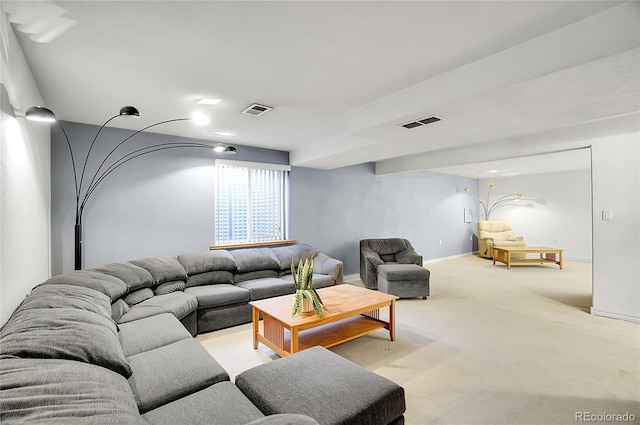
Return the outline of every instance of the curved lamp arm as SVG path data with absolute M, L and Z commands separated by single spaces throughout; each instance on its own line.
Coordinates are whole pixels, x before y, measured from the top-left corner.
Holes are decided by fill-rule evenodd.
M 100 175 L 96 178 L 92 185 L 87 190 L 80 206 L 80 215 L 82 215 L 84 208 L 90 197 L 95 190 L 105 178 L 119 167 L 132 160 L 141 156 L 164 150 L 179 148 L 207 148 L 211 149 L 214 147 L 206 144 L 186 142 L 168 142 L 149 146 L 132 151 L 117 160 L 112 164 Z
M 80 195 L 76 170 L 74 154 L 67 134 L 63 126 L 57 121 L 56 121 L 63 134 L 67 144 L 71 158 L 73 171 L 75 187 L 76 205 L 77 206 L 79 199 Z M 78 212 L 76 207 L 76 214 Z
M 191 118 L 177 118 L 179 119 L 174 119 L 162 121 L 148 126 L 141 129 L 135 132 L 126 138 L 112 149 L 105 157 L 97 169 L 92 178 L 89 184 L 87 191 L 93 186 L 94 182 L 98 177 L 101 169 L 107 161 L 116 150 L 130 139 L 147 129 L 163 124 L 167 123 L 180 121 L 191 120 Z M 85 194 L 85 198 L 87 197 Z
M 82 189 L 83 180 L 88 161 L 90 155 L 93 147 L 98 137 L 101 132 L 109 122 L 118 117 L 122 115 L 119 114 L 112 117 L 105 122 L 99 129 L 93 139 L 85 158 L 81 174 L 78 191 Z

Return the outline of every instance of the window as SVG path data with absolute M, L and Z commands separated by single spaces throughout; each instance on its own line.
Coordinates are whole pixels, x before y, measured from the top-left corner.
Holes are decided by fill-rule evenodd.
M 215 165 L 216 172 L 214 216 L 215 226 L 215 245 L 279 241 L 285 239 L 287 231 L 286 227 L 289 166 L 222 160 L 216 160 Z

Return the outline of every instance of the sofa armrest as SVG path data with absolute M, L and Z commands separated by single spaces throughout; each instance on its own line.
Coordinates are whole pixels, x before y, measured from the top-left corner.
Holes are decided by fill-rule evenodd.
M 334 280 L 336 284 L 342 283 L 343 277 L 343 262 L 339 260 L 330 257 L 323 253 L 319 252 L 314 259 L 314 267 L 313 272 L 321 274 L 330 275 Z
M 482 231 L 479 231 L 478 238 L 481 240 L 485 239 L 489 240 L 493 240 L 493 234 L 489 232 L 480 230 Z
M 375 267 L 384 263 L 379 254 L 373 251 L 368 250 L 364 251 L 364 249 L 361 253 L 363 258 Z
M 523 241 L 524 239 L 524 237 L 522 236 L 510 236 L 506 239 L 509 241 Z
M 257 419 L 246 424 L 247 425 L 319 425 L 317 421 L 309 416 L 289 413 L 283 414 L 275 414 L 263 417 L 264 418 Z

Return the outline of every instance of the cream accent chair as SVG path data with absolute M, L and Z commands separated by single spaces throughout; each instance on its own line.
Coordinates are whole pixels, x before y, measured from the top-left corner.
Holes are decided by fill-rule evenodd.
M 510 224 L 505 221 L 480 221 L 477 223 L 478 231 L 478 236 L 479 240 L 478 245 L 479 248 L 478 255 L 488 258 L 492 258 L 492 251 L 494 246 L 499 247 L 522 247 L 526 246 L 523 236 L 516 236 L 513 231 Z M 512 258 L 524 257 L 524 254 L 514 254 Z

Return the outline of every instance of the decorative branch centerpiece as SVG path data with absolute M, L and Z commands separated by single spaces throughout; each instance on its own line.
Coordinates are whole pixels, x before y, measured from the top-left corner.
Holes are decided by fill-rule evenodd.
M 505 195 L 500 198 L 492 204 L 490 202 L 490 197 L 492 189 L 496 187 L 496 183 L 490 183 L 489 186 L 486 202 L 483 198 L 479 198 L 479 202 L 482 207 L 484 215 L 484 220 L 489 220 L 490 215 L 494 210 L 498 208 L 506 205 L 511 202 L 516 202 L 520 200 L 525 195 L 522 193 L 513 193 Z M 469 188 L 464 188 L 464 192 L 470 192 Z
M 293 276 L 296 289 L 293 300 L 292 317 L 298 314 L 304 315 L 313 312 L 320 318 L 324 315 L 324 305 L 318 293 L 312 284 L 314 263 L 313 258 L 308 257 L 303 260 L 301 259 L 296 270 L 294 262 L 291 265 L 291 271 Z

